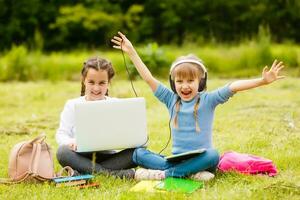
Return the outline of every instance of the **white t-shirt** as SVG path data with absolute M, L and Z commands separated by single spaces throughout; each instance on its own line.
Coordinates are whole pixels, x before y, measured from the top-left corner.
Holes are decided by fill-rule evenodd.
M 56 140 L 59 145 L 66 145 L 75 142 L 75 104 L 83 102 L 86 102 L 85 96 L 82 96 L 77 98 L 68 100 L 65 105 L 63 111 L 61 112 L 60 119 L 60 123 L 56 133 Z M 115 100 L 118 98 L 114 98 L 105 96 L 105 100 Z

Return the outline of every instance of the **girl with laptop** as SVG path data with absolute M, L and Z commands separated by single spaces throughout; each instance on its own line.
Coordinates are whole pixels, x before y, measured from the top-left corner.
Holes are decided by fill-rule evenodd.
M 152 76 L 152 75 L 141 59 L 129 40 L 120 31 L 118 36 L 114 36 L 112 40 L 115 49 L 120 49 L 127 53 L 140 75 L 148 84 L 158 99 L 166 105 L 171 116 L 171 129 L 173 141 L 172 154 L 178 154 L 202 148 L 206 148 L 206 151 L 194 157 L 178 162 L 170 162 L 166 160 L 164 156 L 152 152 L 144 148 L 139 148 L 135 150 L 133 157 L 135 163 L 147 169 L 137 169 L 135 176 L 136 179 L 163 179 L 167 177 L 189 177 L 199 180 L 211 180 L 214 176 L 213 172 L 216 170 L 219 160 L 219 155 L 216 149 L 213 148 L 212 141 L 212 127 L 214 116 L 214 111 L 217 105 L 224 103 L 237 92 L 254 88 L 269 84 L 284 77 L 278 74 L 284 66 L 282 62 L 274 61 L 270 70 L 266 66 L 263 70 L 261 78 L 235 81 L 211 92 L 206 92 L 207 71 L 202 61 L 194 55 L 182 56 L 173 62 L 170 70 L 169 79 L 172 91 Z
M 75 111 L 75 104 L 87 101 L 107 101 L 115 99 L 108 96 L 108 88 L 111 80 L 115 73 L 111 63 L 105 59 L 96 57 L 88 59 L 84 64 L 81 73 L 82 77 L 81 86 L 81 96 L 77 98 L 68 100 L 65 105 L 60 117 L 60 124 L 56 134 L 56 139 L 59 145 L 57 152 L 57 159 L 62 166 L 69 166 L 81 173 L 85 174 L 87 173 L 92 174 L 92 173 L 112 175 L 122 178 L 134 178 L 135 170 L 130 168 L 136 167 L 132 160 L 134 149 L 126 149 L 119 152 L 107 151 L 84 153 L 80 153 L 76 152 L 77 147 L 75 139 L 75 132 L 74 128 L 75 118 L 74 119 Z

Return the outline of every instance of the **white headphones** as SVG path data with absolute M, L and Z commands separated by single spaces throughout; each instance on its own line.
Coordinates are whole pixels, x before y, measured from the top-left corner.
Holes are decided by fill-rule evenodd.
M 178 61 L 172 64 L 171 68 L 170 69 L 169 76 L 169 80 L 171 88 L 175 94 L 176 92 L 174 80 L 172 80 L 171 74 L 175 67 L 183 63 L 192 63 L 196 64 L 202 69 L 204 73 L 203 72 L 203 77 L 201 77 L 201 79 L 199 83 L 198 92 L 200 92 L 204 90 L 206 90 L 207 75 L 207 71 L 206 68 L 202 62 L 197 60 L 191 59 L 185 59 Z

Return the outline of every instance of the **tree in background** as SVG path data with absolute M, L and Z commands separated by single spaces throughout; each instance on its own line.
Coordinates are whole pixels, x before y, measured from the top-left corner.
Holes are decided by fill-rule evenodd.
M 119 30 L 127 32 L 134 42 L 157 42 L 161 44 L 175 43 L 180 45 L 186 42 L 201 43 L 209 41 L 226 42 L 236 42 L 257 36 L 260 26 L 268 27 L 273 40 L 280 42 L 287 40 L 294 42 L 300 42 L 300 33 L 297 28 L 300 27 L 300 0 L 233 0 L 229 1 L 223 0 L 198 0 L 170 0 L 166 1 L 154 0 L 40 0 L 0 0 L 0 50 L 9 49 L 15 44 L 24 44 L 32 49 L 53 50 L 70 49 L 84 47 L 91 48 L 101 45 L 108 45 L 109 38 Z
M 59 9 L 59 14 L 56 19 L 54 23 L 50 24 L 50 28 L 57 30 L 59 34 L 56 38 L 56 45 L 63 46 L 66 48 L 71 48 L 75 45 L 75 46 L 79 45 L 84 47 L 87 43 L 93 46 L 98 46 L 106 43 L 106 38 L 108 38 L 115 33 L 116 30 L 120 30 L 122 22 L 119 7 L 109 5 L 108 2 L 106 7 L 105 4 L 94 4 L 93 6 L 87 7 L 82 4 L 77 4 L 73 6 L 64 6 Z

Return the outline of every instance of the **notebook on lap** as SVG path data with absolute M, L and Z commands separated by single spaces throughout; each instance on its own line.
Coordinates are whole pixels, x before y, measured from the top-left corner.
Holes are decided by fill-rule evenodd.
M 188 159 L 205 152 L 206 150 L 205 148 L 201 148 L 201 149 L 194 150 L 178 154 L 170 155 L 171 156 L 167 156 L 164 158 L 171 162 L 176 162 Z
M 146 107 L 144 98 L 129 98 L 125 99 L 104 100 L 98 101 L 91 101 L 75 104 L 75 137 L 77 145 L 77 152 L 86 152 L 121 149 L 138 147 L 144 145 L 147 141 Z

